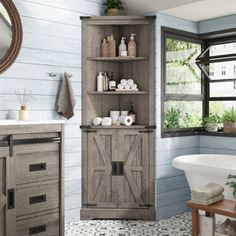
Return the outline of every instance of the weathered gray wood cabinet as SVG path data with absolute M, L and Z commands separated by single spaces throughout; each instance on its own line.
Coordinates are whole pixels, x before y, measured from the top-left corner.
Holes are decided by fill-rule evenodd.
M 26 125 L 18 125 L 0 126 L 0 236 L 29 236 L 33 235 L 52 236 L 64 236 L 64 222 L 63 169 L 63 124 L 55 124 L 33 125 L 28 124 Z
M 155 84 L 154 78 L 155 30 L 155 21 L 153 17 L 138 17 L 121 16 L 117 17 L 82 17 L 82 29 L 83 41 L 82 45 L 83 55 L 82 98 L 82 159 L 82 200 L 81 219 L 138 219 L 155 220 L 154 191 L 154 145 L 155 111 L 154 107 L 155 94 L 154 90 Z M 138 51 L 138 56 L 135 58 L 125 57 L 104 58 L 100 57 L 100 45 L 101 39 L 108 35 L 113 34 L 117 42 L 117 47 L 122 36 L 129 38 L 131 33 L 137 33 Z M 101 71 L 106 71 L 113 72 L 116 79 L 131 78 L 138 84 L 140 91 L 136 92 L 96 92 L 96 75 Z M 108 117 L 111 110 L 128 110 L 130 102 L 132 102 L 136 113 L 136 124 L 129 127 L 122 126 L 114 127 L 93 126 L 92 121 L 94 117 Z

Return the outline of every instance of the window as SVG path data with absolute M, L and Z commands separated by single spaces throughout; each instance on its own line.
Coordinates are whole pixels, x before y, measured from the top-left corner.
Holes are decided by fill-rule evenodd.
M 187 131 L 196 129 L 202 126 L 203 108 L 203 97 L 201 71 L 195 63 L 197 56 L 202 52 L 202 42 L 196 35 L 163 27 L 162 30 L 162 38 L 163 36 L 162 45 L 162 89 L 163 93 L 162 100 L 162 110 L 164 115 L 162 119 L 162 134 L 173 132 Z
M 205 74 L 209 81 L 209 93 L 206 97 L 206 103 L 209 107 L 209 113 L 215 113 L 219 115 L 223 114 L 225 110 L 235 107 L 236 109 L 236 55 L 235 57 L 236 51 L 236 40 L 228 42 L 227 38 L 224 38 L 219 41 L 208 41 L 209 48 L 209 52 L 206 56 L 206 58 L 209 62 L 209 75 Z M 207 72 L 207 68 L 205 71 Z

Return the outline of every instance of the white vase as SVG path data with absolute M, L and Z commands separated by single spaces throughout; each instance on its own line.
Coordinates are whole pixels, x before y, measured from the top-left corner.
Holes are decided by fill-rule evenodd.
M 19 110 L 19 115 L 18 119 L 21 120 L 28 120 L 29 118 L 29 114 L 26 106 L 21 106 L 21 110 Z

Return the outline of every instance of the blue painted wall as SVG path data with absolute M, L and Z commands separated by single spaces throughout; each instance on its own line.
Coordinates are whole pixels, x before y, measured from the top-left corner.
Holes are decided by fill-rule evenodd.
M 157 14 L 156 25 L 156 122 L 157 126 L 156 145 L 156 198 L 157 218 L 159 219 L 167 217 L 187 211 L 186 202 L 190 197 L 190 191 L 183 172 L 172 167 L 171 162 L 175 156 L 187 154 L 195 154 L 199 152 L 199 140 L 197 136 L 189 137 L 166 138 L 162 139 L 161 136 L 161 116 L 160 118 L 161 110 L 161 35 L 161 26 L 164 26 L 196 33 L 198 33 L 198 23 L 192 22 L 162 14 Z
M 80 215 L 81 197 L 81 135 L 79 126 L 81 119 L 81 29 L 80 15 L 98 15 L 102 14 L 102 0 L 17 0 L 13 0 L 21 16 L 24 34 L 23 41 L 23 46 L 19 56 L 13 66 L 4 73 L 0 75 L 0 119 L 5 119 L 10 110 L 16 113 L 20 107 L 14 94 L 14 90 L 25 88 L 32 91 L 32 96 L 29 101 L 30 119 L 60 119 L 55 110 L 55 104 L 57 92 L 62 73 L 67 72 L 73 74 L 72 83 L 77 101 L 74 118 L 66 122 L 65 131 L 65 208 L 66 222 L 71 221 L 78 220 Z M 51 72 L 55 72 L 59 75 L 53 79 L 47 75 Z

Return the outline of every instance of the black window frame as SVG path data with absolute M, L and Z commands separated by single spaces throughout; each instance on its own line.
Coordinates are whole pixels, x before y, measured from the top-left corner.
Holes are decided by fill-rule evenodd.
M 210 104 L 210 102 L 215 101 L 235 101 L 236 103 L 236 96 L 230 96 L 226 97 L 222 96 L 218 97 L 211 97 L 210 94 L 210 89 L 211 83 L 222 82 L 228 83 L 226 82 L 229 81 L 235 81 L 236 83 L 236 79 L 218 79 L 217 81 L 215 80 L 209 80 L 205 75 L 205 80 L 207 81 L 206 85 L 207 93 L 205 96 L 205 102 L 207 105 L 208 106 L 204 116 L 209 116 Z M 219 45 L 229 43 L 236 43 L 236 36 L 231 36 L 233 35 L 228 36 L 222 36 L 220 33 L 220 38 L 219 36 L 218 38 L 216 33 L 214 34 L 210 34 L 210 39 L 206 38 L 204 41 L 206 42 L 207 47 L 211 46 L 212 45 Z M 225 58 L 225 55 L 217 55 L 217 58 L 222 59 L 220 58 Z M 235 31 L 228 31 L 230 32 L 234 32 L 235 34 L 236 28 Z M 225 31 L 222 31 L 223 35 Z M 227 61 L 231 61 L 230 59 Z M 215 34 L 215 38 L 214 36 Z
M 206 110 L 205 99 L 205 93 L 208 91 L 205 91 L 205 81 L 203 73 L 201 73 L 201 95 L 195 95 L 183 94 L 181 100 L 181 94 L 177 94 L 167 95 L 166 92 L 166 46 L 165 48 L 166 42 L 166 38 L 170 38 L 189 42 L 201 44 L 203 51 L 206 47 L 205 41 L 201 38 L 199 34 L 189 32 L 162 26 L 161 29 L 161 138 L 169 137 L 186 136 L 196 134 L 204 129 L 201 127 L 184 128 L 172 129 L 166 129 L 164 126 L 165 119 L 164 116 L 164 105 L 165 101 L 171 100 L 188 101 L 202 101 L 202 117 L 204 117 L 206 113 L 205 108 Z

